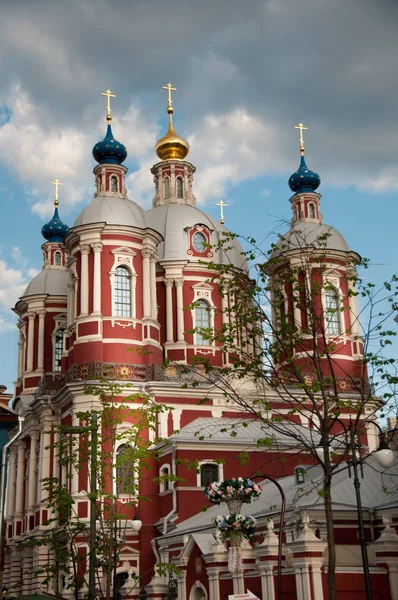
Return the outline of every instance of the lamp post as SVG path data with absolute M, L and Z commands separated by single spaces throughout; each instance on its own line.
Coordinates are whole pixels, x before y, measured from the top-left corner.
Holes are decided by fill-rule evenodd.
M 89 600 L 95 600 L 96 595 L 95 588 L 95 579 L 96 557 L 95 551 L 96 533 L 96 510 L 97 480 L 97 457 L 98 435 L 97 427 L 98 423 L 97 415 L 93 414 L 91 418 L 91 425 L 87 426 L 70 426 L 62 427 L 61 432 L 65 433 L 81 435 L 91 432 L 91 444 L 90 455 L 91 461 L 90 484 L 90 511 L 89 534 L 89 546 L 90 550 L 89 559 Z
M 282 600 L 282 544 L 283 540 L 282 536 L 284 527 L 284 522 L 286 503 L 286 499 L 285 494 L 281 486 L 278 481 L 269 475 L 262 474 L 251 477 L 249 479 L 262 478 L 272 482 L 278 489 L 281 497 L 281 502 L 280 521 L 278 543 L 278 564 L 277 568 L 278 594 L 277 596 L 278 600 Z
M 351 417 L 350 416 L 348 428 L 343 421 L 338 418 L 334 419 L 343 427 L 346 443 L 346 454 L 351 456 L 347 456 L 347 461 L 350 479 L 351 477 L 351 467 L 354 475 L 354 482 L 358 519 L 359 538 L 361 550 L 365 586 L 366 600 L 372 600 L 372 594 L 366 541 L 365 537 L 360 488 L 361 484 L 358 472 L 359 468 L 363 480 L 363 463 L 364 459 L 361 454 L 361 445 L 357 436 Z M 391 466 L 394 459 L 394 454 L 386 442 L 383 437 L 383 433 L 379 425 L 374 421 L 366 421 L 366 423 L 371 423 L 377 427 L 379 431 L 379 445 L 377 450 L 374 455 L 379 465 L 385 468 Z M 320 461 L 324 463 L 324 452 L 323 441 L 321 440 L 315 451 Z

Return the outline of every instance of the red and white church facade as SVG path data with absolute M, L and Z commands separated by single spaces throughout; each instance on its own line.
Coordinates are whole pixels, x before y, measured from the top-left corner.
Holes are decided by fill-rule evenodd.
M 80 425 L 77 413 L 99 406 L 97 397 L 85 394 L 85 383 L 102 378 L 129 384 L 122 395 L 143 394 L 171 409 L 160 414 L 156 434 L 162 440 L 162 460 L 153 463 L 151 476 L 140 482 L 140 495 L 150 499 L 137 507 L 143 525 L 139 533 L 128 527 L 125 546 L 121 551 L 117 572 L 138 575 L 152 598 L 163 597 L 166 587 L 165 577 L 154 575 L 154 564 L 172 560 L 182 570 L 178 580 L 178 600 L 220 600 L 247 587 L 273 600 L 276 559 L 275 535 L 265 507 L 262 524 L 264 540 L 258 548 L 244 547 L 245 580 L 228 572 L 225 546 L 214 535 L 214 528 L 199 511 L 205 502 L 203 488 L 210 478 L 221 479 L 250 475 L 266 466 L 270 475 L 283 478 L 294 491 L 297 468 L 309 459 L 296 450 L 288 438 L 265 450 L 255 445 L 262 428 L 252 421 L 249 430 L 233 439 L 222 433 L 222 422 L 232 424 L 243 416 L 227 404 L 222 390 L 204 382 L 199 387 L 184 387 L 177 365 L 190 364 L 195 356 L 206 357 L 214 366 L 229 367 L 229 355 L 217 342 L 209 343 L 195 327 L 219 328 L 233 318 L 228 299 L 209 278 L 208 262 L 230 262 L 244 271 L 245 262 L 239 242 L 231 240 L 228 255 L 216 248 L 226 228 L 195 205 L 193 164 L 186 160 L 190 145 L 174 131 L 172 104 L 168 105 L 169 131 L 155 146 L 159 161 L 151 169 L 154 179 L 153 209 L 146 211 L 126 196 L 126 148 L 113 137 L 110 114 L 106 136 L 94 146 L 95 196 L 81 212 L 70 229 L 59 218 L 57 194 L 53 219 L 43 227 L 43 269 L 30 283 L 15 307 L 20 335 L 18 369 L 13 407 L 24 419 L 21 434 L 10 448 L 4 531 L 5 542 L 3 583 L 9 588 L 22 582 L 22 594 L 41 592 L 40 580 L 33 572 L 47 561 L 46 547 L 21 546 L 20 542 L 39 535 L 49 515 L 41 480 L 61 472 L 52 448 L 52 425 Z M 299 259 L 294 241 L 304 230 L 307 241 L 328 231 L 327 253 L 328 275 L 334 293 L 350 302 L 351 310 L 339 313 L 337 318 L 352 322 L 333 322 L 341 368 L 338 378 L 341 391 L 348 391 L 350 378 L 361 377 L 362 347 L 356 302 L 351 301 L 346 273 L 355 269 L 357 257 L 337 231 L 325 225 L 320 211 L 319 176 L 308 169 L 303 156 L 299 170 L 290 178 L 293 212 L 292 228 L 284 238 L 288 246 L 285 257 L 293 266 Z M 322 583 L 325 547 L 322 516 L 317 509 L 315 523 L 303 516 L 304 527 L 297 533 L 292 519 L 285 535 L 287 598 L 314 599 L 327 598 Z M 387 531 L 378 557 L 375 549 L 372 566 L 376 580 L 386 591 L 379 598 L 397 598 L 390 589 L 396 576 L 398 547 L 388 520 L 382 525 L 381 513 L 373 507 L 373 532 Z M 360 578 L 360 562 L 353 518 L 355 509 L 347 502 L 336 521 L 336 538 L 343 554 L 340 580 Z M 88 479 L 73 471 L 70 486 L 80 519 L 89 521 Z M 287 286 L 283 292 L 286 313 L 293 314 L 296 324 L 305 325 Z M 152 480 L 164 472 L 183 479 L 166 485 Z M 201 440 L 194 433 L 201 429 L 212 430 L 212 436 Z M 245 467 L 239 464 L 239 454 L 249 451 L 250 458 Z M 256 392 L 249 382 L 243 382 L 248 397 Z M 198 460 L 198 470 L 185 468 L 187 462 Z M 82 540 L 81 553 L 88 554 L 87 540 Z M 138 595 L 138 586 L 130 594 Z

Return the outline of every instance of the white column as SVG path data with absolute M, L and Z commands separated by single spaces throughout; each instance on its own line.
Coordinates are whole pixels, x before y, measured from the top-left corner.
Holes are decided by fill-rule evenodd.
M 27 509 L 30 514 L 34 514 L 36 499 L 37 475 L 36 471 L 37 469 L 37 451 L 38 431 L 34 431 L 31 433 L 30 454 L 29 476 L 28 487 L 28 504 Z
M 38 341 L 38 363 L 37 368 L 42 371 L 44 367 L 44 341 L 45 325 L 45 321 L 46 311 L 41 309 L 38 313 L 39 318 Z
M 178 594 L 177 596 L 178 600 L 186 600 L 186 575 L 187 575 L 186 571 L 180 571 L 180 573 L 177 578 L 177 584 Z
M 49 414 L 43 416 L 42 425 L 40 446 L 41 463 L 40 476 L 40 480 L 47 479 L 50 475 L 51 447 L 50 449 L 51 439 L 51 434 L 52 416 Z M 40 501 L 43 502 L 48 496 L 48 491 L 43 489 L 43 485 L 44 484 L 40 483 Z
M 244 573 L 240 572 L 237 574 L 233 574 L 233 593 L 234 595 L 241 594 L 245 593 L 244 586 L 243 574 Z
M 7 484 L 7 501 L 6 518 L 12 518 L 15 508 L 15 488 L 16 484 L 17 462 L 17 444 L 13 444 L 11 447 L 9 457 L 9 468 Z
M 312 579 L 313 585 L 314 599 L 319 600 L 323 600 L 323 591 L 322 578 L 321 569 L 320 565 L 314 565 L 313 563 L 312 568 Z
M 149 318 L 151 315 L 151 307 L 150 270 L 150 261 L 151 251 L 147 248 L 142 248 L 143 264 L 143 300 L 144 318 Z
M 156 285 L 156 261 L 157 259 L 155 254 L 153 253 L 150 259 L 150 277 L 151 299 L 151 314 L 153 319 L 157 321 L 157 308 Z
M 173 328 L 173 307 L 172 290 L 174 283 L 173 279 L 169 278 L 165 278 L 164 282 L 166 289 L 166 343 L 173 343 L 174 339 Z
M 209 582 L 209 600 L 220 600 L 219 579 L 219 575 L 218 571 L 214 571 L 210 572 L 208 568 L 207 570 Z
M 25 441 L 22 440 L 18 442 L 17 459 L 16 489 L 15 508 L 15 515 L 20 521 L 22 518 L 23 511 L 24 489 L 25 462 Z
M 356 287 L 355 282 L 352 278 L 356 273 L 348 272 L 346 276 L 350 278 L 348 281 L 348 287 L 349 295 L 348 299 L 349 303 L 349 315 L 352 335 L 359 336 L 361 335 L 359 317 L 359 313 Z
M 24 335 L 22 329 L 20 328 L 19 332 L 18 353 L 18 378 L 22 377 L 24 369 Z
M 36 316 L 35 312 L 28 312 L 28 338 L 27 361 L 27 371 L 33 371 L 34 344 L 34 332 L 35 316 Z
M 103 246 L 102 243 L 96 243 L 91 245 L 94 253 L 94 271 L 93 278 L 94 276 L 93 293 L 93 313 L 91 314 L 100 315 L 101 313 L 101 254 Z
M 87 244 L 83 244 L 80 246 L 81 258 L 81 277 L 80 314 L 83 315 L 88 315 L 88 301 L 89 279 L 88 256 L 90 252 L 90 246 Z
M 68 288 L 68 293 L 67 314 L 67 326 L 69 327 L 72 323 L 74 320 L 74 312 L 73 308 L 74 304 L 74 294 L 75 286 L 72 280 L 67 284 Z
M 183 299 L 183 290 L 184 278 L 183 277 L 175 279 L 177 291 L 177 338 L 178 342 L 184 342 L 184 313 L 183 308 L 184 310 Z
M 175 165 L 173 164 L 171 164 L 170 169 L 170 197 L 175 197 L 176 195 L 176 184 L 175 169 Z

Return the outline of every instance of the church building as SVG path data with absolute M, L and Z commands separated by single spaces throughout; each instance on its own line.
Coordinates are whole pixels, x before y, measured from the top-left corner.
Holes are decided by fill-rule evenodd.
M 23 595 L 48 591 L 72 599 L 63 577 L 44 588 L 38 570 L 49 561 L 48 547 L 26 543 L 48 529 L 48 493 L 41 482 L 52 477 L 67 481 L 79 519 L 89 527 L 92 504 L 88 498 L 90 469 L 65 471 L 54 450 L 57 426 L 82 427 L 81 413 L 101 409 L 99 397 L 85 388 L 95 382 L 118 382 L 120 399 L 145 397 L 152 404 L 166 407 L 158 413 L 154 432 L 142 432 L 157 439 L 158 460 L 152 460 L 148 474 L 139 481 L 139 497 L 135 499 L 123 489 L 116 489 L 121 511 L 125 510 L 126 520 L 123 546 L 119 548 L 115 568 L 120 596 L 136 597 L 143 588 L 151 599 L 163 598 L 168 592 L 169 577 L 156 571 L 155 564 L 173 562 L 180 571 L 176 578 L 179 600 L 221 600 L 249 589 L 264 600 L 276 598 L 277 535 L 279 519 L 278 501 L 266 486 L 257 507 L 253 505 L 264 540 L 258 547 L 242 544 L 244 572 L 239 575 L 229 573 L 226 545 L 216 536 L 211 517 L 223 510 L 200 511 L 207 504 L 203 490 L 209 483 L 264 471 L 282 481 L 288 496 L 293 498 L 301 481 L 302 464 L 308 464 L 308 454 L 299 451 L 290 437 L 278 439 L 277 448 L 259 446 L 256 440 L 267 435 L 266 426 L 227 402 L 222 388 L 203 378 L 198 385 L 190 385 L 198 373 L 182 367 L 207 359 L 214 369 L 233 369 L 233 358 L 222 343 L 203 334 L 203 330 L 219 330 L 235 318 L 230 297 L 219 288 L 208 265 L 230 264 L 249 277 L 244 253 L 236 237 L 229 241 L 227 251 L 221 247 L 226 227 L 195 204 L 195 167 L 189 160 L 189 143 L 174 129 L 172 87 L 168 84 L 168 132 L 155 144 L 156 158 L 152 170 L 154 189 L 152 209 L 145 210 L 126 195 L 126 147 L 113 136 L 109 90 L 106 135 L 93 147 L 95 194 L 70 227 L 60 219 L 59 180 L 55 180 L 55 208 L 53 218 L 43 226 L 43 266 L 15 305 L 19 331 L 17 379 L 12 407 L 24 421 L 10 449 L 3 530 L 3 582 L 9 590 L 18 588 Z M 328 308 L 343 298 L 352 310 L 337 313 L 326 325 L 336 340 L 338 358 L 337 383 L 341 393 L 349 393 L 352 380 L 363 378 L 363 342 L 360 331 L 358 308 L 347 273 L 354 272 L 359 259 L 339 232 L 324 223 L 320 204 L 319 175 L 307 167 L 302 143 L 300 168 L 289 178 L 293 216 L 290 230 L 275 248 L 284 255 L 283 267 L 298 264 L 297 239 L 304 234 L 308 245 L 327 232 Z M 324 576 L 325 528 L 319 500 L 309 495 L 302 503 L 300 528 L 293 510 L 284 533 L 284 599 L 320 600 L 327 597 Z M 397 598 L 397 569 L 398 539 L 390 523 L 398 518 L 397 501 L 388 507 L 369 485 L 366 524 L 374 548 L 371 558 L 373 584 L 383 599 Z M 337 569 L 342 598 L 354 597 L 361 584 L 361 561 L 355 526 L 355 498 L 344 474 L 337 482 L 343 487 L 336 522 L 336 538 L 341 558 Z M 281 292 L 281 310 L 303 328 L 305 318 L 287 284 Z M 79 550 L 85 582 L 80 592 L 87 595 L 89 543 L 88 533 L 80 534 Z M 236 382 L 249 398 L 258 393 L 251 381 Z M 234 438 L 226 431 L 246 419 L 249 424 Z M 114 449 L 116 457 L 127 450 L 122 437 Z M 312 376 L 304 358 L 298 358 L 300 369 Z M 128 415 L 120 431 L 135 426 Z M 366 441 L 371 449 L 376 446 L 375 435 Z M 310 480 L 322 476 L 316 465 Z M 239 462 L 243 452 L 250 456 L 245 465 Z

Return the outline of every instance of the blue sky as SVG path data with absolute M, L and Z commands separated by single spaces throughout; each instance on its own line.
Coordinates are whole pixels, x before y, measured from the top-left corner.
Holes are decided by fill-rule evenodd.
M 149 208 L 154 184 L 148 168 L 157 161 L 153 147 L 166 128 L 166 93 L 162 88 L 169 80 L 178 88 L 174 100 L 176 130 L 191 142 L 189 158 L 196 166 L 195 191 L 199 205 L 216 217 L 219 213 L 216 204 L 221 198 L 229 205 L 224 211 L 229 229 L 271 244 L 271 232 L 290 216 L 288 177 L 299 166 L 298 133 L 293 126 L 302 120 L 309 128 L 305 135 L 307 164 L 321 175 L 322 210 L 325 222 L 337 228 L 346 237 L 352 249 L 371 259 L 372 266 L 365 277 L 380 283 L 396 269 L 398 254 L 396 238 L 398 179 L 398 89 L 396 24 L 398 12 L 394 2 L 323 0 L 244 2 L 239 0 L 157 1 L 72 0 L 68 2 L 22 1 L 3 3 L 0 27 L 0 178 L 2 235 L 0 241 L 0 382 L 11 389 L 15 378 L 17 353 L 15 319 L 10 309 L 34 273 L 42 267 L 40 227 L 52 216 L 53 189 L 49 182 L 57 177 L 64 183 L 60 193 L 60 216 L 70 226 L 93 192 L 91 148 L 105 133 L 105 100 L 99 93 L 109 87 L 117 96 L 113 104 L 113 134 L 126 145 L 129 197 Z

